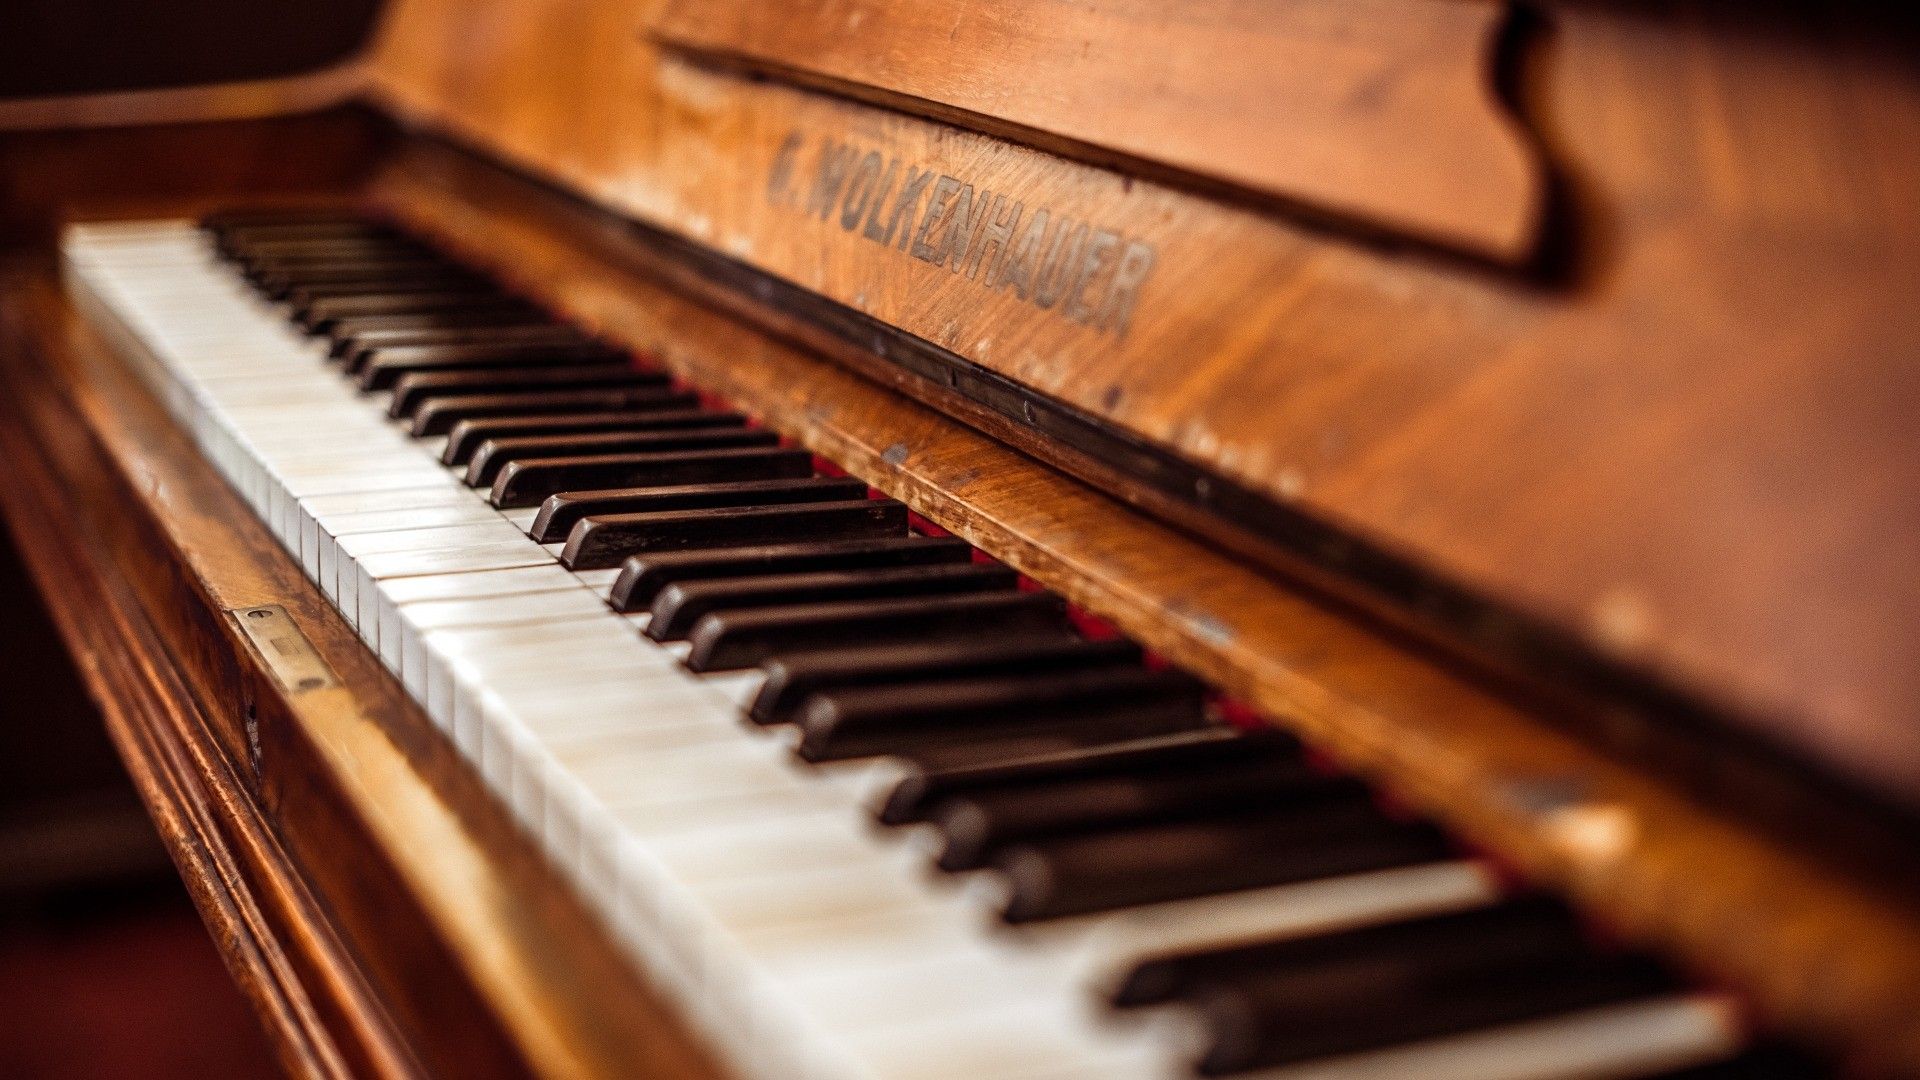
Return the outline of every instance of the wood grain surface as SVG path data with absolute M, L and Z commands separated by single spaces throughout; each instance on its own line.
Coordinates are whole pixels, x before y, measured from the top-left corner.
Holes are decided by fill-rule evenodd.
M 1626 672 L 1701 698 L 1744 729 L 1909 807 L 1920 805 L 1920 643 L 1909 630 L 1920 594 L 1920 442 L 1911 434 L 1920 310 L 1906 297 L 1920 262 L 1920 91 L 1909 40 L 1858 21 L 1855 8 L 1731 11 L 1727 5 L 1542 4 L 1502 42 L 1500 89 L 1559 169 L 1561 217 L 1528 275 L 1393 246 L 1327 221 L 1089 164 L 998 134 L 664 54 L 652 35 L 660 0 L 396 0 L 377 58 L 378 99 L 406 123 L 446 134 L 567 195 L 409 140 L 373 184 L 379 204 L 609 335 L 641 347 L 1149 643 L 1640 940 L 1749 995 L 1759 1021 L 1852 1052 L 1866 1076 L 1920 1073 L 1912 988 L 1920 983 L 1911 844 L 1770 796 L 1775 774 L 1624 719 L 1608 750 L 1299 581 L 1349 570 L 1361 549 L 1466 591 L 1486 606 L 1407 616 L 1496 651 L 1537 626 Z M 124 582 L 154 628 L 140 664 L 177 672 L 206 716 L 190 733 L 207 791 L 243 790 L 275 824 L 289 863 L 316 877 L 369 990 L 430 1053 L 473 1053 L 435 1043 L 429 973 L 448 955 L 515 1059 L 560 1071 L 617 1071 L 631 1039 L 701 1068 L 651 1005 L 631 1017 L 608 1002 L 650 997 L 615 970 L 582 989 L 553 957 L 594 964 L 595 931 L 465 771 L 249 519 L 226 541 L 200 507 L 239 511 L 159 421 L 116 391 L 106 350 L 42 282 L 0 308 L 53 356 L 91 357 L 40 383 L 42 442 L 148 481 L 99 489 L 152 510 L 124 525 L 104 517 L 70 573 Z M 1085 466 L 1027 431 L 909 401 L 878 337 L 863 357 L 806 309 L 723 289 L 624 218 L 798 292 L 1024 386 L 1340 540 L 1261 566 L 1223 552 L 1233 529 L 1206 524 L 1207 491 L 1152 491 L 1102 472 L 1096 488 L 1045 465 Z M 195 162 L 221 143 L 211 130 L 175 149 L 151 130 L 1 161 L 52 216 L 195 204 Z M 265 691 L 208 611 L 218 599 L 286 603 L 366 706 L 303 711 Z M 288 763 L 275 780 L 215 782 L 247 747 L 234 693 L 256 700 Z M 381 960 L 382 905 L 395 896 L 438 945 Z M 954 218 L 961 193 L 1013 227 L 955 237 L 932 205 L 943 178 Z M 226 183 L 300 172 L 265 140 Z M 147 152 L 164 193 L 96 167 Z M 341 865 L 364 849 L 393 867 L 367 891 Z M 1181 532 L 1132 511 L 1173 501 L 1197 511 Z M 75 643 L 137 641 L 136 632 L 67 630 Z M 53 483 L 3 493 L 57 510 Z M 250 895 L 198 862 L 212 897 Z M 369 1061 L 382 1027 L 342 1040 Z M 161 551 L 183 569 L 133 572 Z
M 1437 243 L 1508 265 L 1525 264 L 1540 244 L 1547 196 L 1543 167 L 1495 92 L 1495 55 L 1509 10 L 1502 0 L 1312 0 L 1283 4 L 1222 0 L 1178 4 L 995 0 L 838 0 L 834 3 L 670 0 L 648 29 L 664 44 L 681 51 L 1015 139 L 1071 156 L 1256 201 L 1280 200 L 1384 232 Z
M 1463 614 L 1412 612 L 1496 651 L 1534 625 L 1637 677 L 1696 696 L 1741 725 L 1896 800 L 1920 804 L 1920 638 L 1910 633 L 1920 541 L 1920 441 L 1911 436 L 1920 310 L 1907 296 L 1920 264 L 1920 86 L 1900 37 L 1848 25 L 1845 13 L 1734 13 L 1722 6 L 1548 5 L 1510 53 L 1512 98 L 1568 178 L 1554 276 L 1525 280 L 1370 244 L 1278 212 L 1259 212 L 895 110 L 690 65 L 638 34 L 658 12 L 653 2 L 397 0 L 375 68 L 382 98 L 410 122 L 438 128 L 611 209 L 690 239 L 959 356 L 1199 466 L 1345 542 L 1303 553 L 1338 571 L 1354 550 L 1372 551 L 1488 602 Z M 986 243 L 980 226 L 959 261 L 924 219 L 943 176 L 1031 227 L 1044 208 L 1052 230 Z M 1050 239 L 1081 225 L 1104 240 L 1078 293 L 1074 273 L 1035 298 Z M 935 174 L 895 217 L 909 177 Z M 890 201 L 870 197 L 891 171 Z

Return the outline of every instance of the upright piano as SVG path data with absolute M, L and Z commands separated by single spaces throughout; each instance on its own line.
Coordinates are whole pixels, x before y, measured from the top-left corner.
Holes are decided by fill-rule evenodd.
M 1227 1076 L 1277 1080 L 1717 1080 L 1920 1075 L 1920 54 L 1911 20 L 1865 4 L 1467 0 L 391 0 L 349 60 L 313 74 L 0 102 L 0 511 L 227 962 L 294 1075 L 942 1080 Z

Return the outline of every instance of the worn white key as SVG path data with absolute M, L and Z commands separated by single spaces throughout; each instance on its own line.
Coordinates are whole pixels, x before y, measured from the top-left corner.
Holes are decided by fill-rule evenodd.
M 493 600 L 512 608 L 521 596 L 568 591 L 585 592 L 562 568 L 550 564 L 456 573 L 384 579 L 377 588 L 375 624 L 362 630 L 362 634 L 392 668 L 400 671 L 403 651 L 412 639 L 416 650 L 418 634 L 400 614 L 409 604 Z M 417 670 L 418 662 L 408 665 Z

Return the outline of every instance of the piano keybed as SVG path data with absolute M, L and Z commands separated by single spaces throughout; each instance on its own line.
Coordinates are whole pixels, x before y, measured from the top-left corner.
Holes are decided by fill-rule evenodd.
M 1093 1077 L 1255 1074 L 1275 1079 L 1407 1077 L 1494 1080 L 1825 1076 L 1792 1051 L 1751 1044 L 1728 997 L 1694 988 L 1651 959 L 1605 944 L 1559 903 L 1503 886 L 1501 874 L 1276 732 L 1227 724 L 1202 684 L 1079 622 L 1063 602 L 757 425 L 381 224 L 321 211 L 76 227 L 63 245 L 72 277 L 144 345 L 143 372 L 182 424 L 593 908 L 638 968 L 670 994 L 741 1075 L 775 1077 Z

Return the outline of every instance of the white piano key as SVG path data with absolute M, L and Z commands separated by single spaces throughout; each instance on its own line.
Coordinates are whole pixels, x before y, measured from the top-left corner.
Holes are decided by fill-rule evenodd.
M 335 537 L 342 554 L 356 561 L 374 555 L 520 543 L 525 539 L 518 529 L 494 515 L 449 525 L 421 524 L 415 527 L 336 533 Z
M 354 627 L 377 626 L 377 608 L 373 585 L 385 579 L 548 565 L 552 562 L 535 548 L 530 551 L 523 539 L 517 542 L 500 542 L 470 547 L 373 554 L 357 560 L 350 573 L 342 572 L 339 605 Z
M 427 512 L 443 510 L 482 513 L 487 509 L 483 500 L 468 489 L 440 484 L 369 492 L 356 492 L 309 496 L 298 501 L 293 512 L 299 522 L 299 551 L 303 564 L 313 567 L 316 577 L 323 535 L 328 543 L 338 530 L 334 526 L 335 520 L 367 515 L 366 521 L 376 520 L 371 515 L 390 513 Z
M 453 599 L 415 602 L 400 609 L 401 630 L 392 666 L 404 679 L 409 671 L 427 669 L 425 635 L 442 629 L 512 627 L 563 620 L 603 616 L 604 610 L 592 595 L 575 585 L 548 591 L 515 594 L 511 598 Z M 386 655 L 384 638 L 381 652 Z
M 392 650 L 393 664 L 399 664 L 399 652 L 404 642 L 401 610 L 411 603 L 514 597 L 525 594 L 580 589 L 579 585 L 560 566 L 548 564 L 446 574 L 391 578 L 381 581 L 376 599 L 374 624 L 361 632 L 383 656 Z
M 474 490 L 455 484 L 441 482 L 416 488 L 350 492 L 310 496 L 302 500 L 303 507 L 317 518 L 328 518 L 336 514 L 349 515 L 446 507 L 485 506 L 484 498 Z
M 351 514 L 334 514 L 317 519 L 303 501 L 294 511 L 299 526 L 297 533 L 304 563 L 312 558 L 317 576 L 317 552 L 323 533 L 330 545 L 342 537 L 370 533 L 382 533 L 463 525 L 474 525 L 499 521 L 497 515 L 488 507 L 478 502 Z
M 502 516 L 524 530 L 529 530 L 540 511 L 540 507 L 533 507 L 505 510 L 501 512 Z
M 579 571 L 574 574 L 581 582 L 593 590 L 603 601 L 609 598 L 612 585 L 617 580 L 620 571 L 617 567 L 611 569 Z M 558 555 L 558 549 L 565 547 L 561 544 L 546 545 Z

